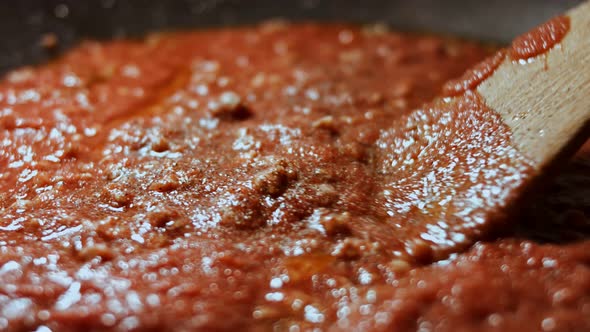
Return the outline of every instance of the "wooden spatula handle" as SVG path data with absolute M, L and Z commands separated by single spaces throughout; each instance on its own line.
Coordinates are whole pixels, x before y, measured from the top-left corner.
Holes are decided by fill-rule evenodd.
M 578 148 L 588 136 L 588 127 L 590 116 L 590 2 L 586 2 L 568 13 L 562 19 L 569 20 L 569 29 L 561 41 L 542 54 L 526 59 L 515 59 L 514 51 L 508 50 L 506 57 L 493 74 L 478 86 L 477 90 L 490 108 L 500 113 L 507 125 L 513 130 L 513 143 L 541 169 L 547 166 L 564 151 Z

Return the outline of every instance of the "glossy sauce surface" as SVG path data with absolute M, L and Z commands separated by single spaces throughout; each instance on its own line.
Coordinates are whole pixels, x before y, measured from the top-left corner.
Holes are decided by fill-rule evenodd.
M 581 156 L 556 182 L 550 193 L 536 200 L 516 226 L 502 230 L 500 238 L 465 248 L 464 241 L 485 229 L 485 206 L 502 204 L 530 171 L 528 161 L 511 146 L 509 129 L 471 92 L 450 103 L 440 100 L 424 105 L 438 95 L 444 83 L 491 54 L 491 50 L 471 42 L 390 32 L 379 26 L 295 25 L 274 22 L 257 27 L 150 36 L 145 42 L 86 43 L 46 67 L 17 69 L 0 84 L 0 329 L 26 331 L 44 327 L 54 331 L 105 330 L 174 330 L 383 331 L 558 330 L 590 328 L 590 251 L 587 191 L 589 165 Z
M 468 70 L 459 78 L 448 81 L 443 87 L 443 94 L 447 96 L 458 96 L 470 90 L 474 91 L 482 82 L 492 75 L 504 60 L 507 52 L 505 49 L 501 49 L 493 55 L 487 58 L 478 64 Z
M 559 44 L 559 43 L 566 35 L 570 28 L 570 18 L 567 16 L 557 16 L 517 38 L 512 43 L 510 51 L 511 58 L 514 60 L 525 60 L 542 54 Z

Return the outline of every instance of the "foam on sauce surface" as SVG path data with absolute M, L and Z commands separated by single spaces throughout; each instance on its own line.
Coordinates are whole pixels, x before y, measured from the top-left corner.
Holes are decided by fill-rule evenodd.
M 470 92 L 450 105 L 442 101 L 422 105 L 436 96 L 445 82 L 490 55 L 489 49 L 470 42 L 384 31 L 381 27 L 269 23 L 258 27 L 151 36 L 144 42 L 85 43 L 50 65 L 13 71 L 0 84 L 0 330 L 34 330 L 43 327 L 56 331 L 104 329 L 123 330 L 345 330 L 382 331 L 449 330 L 582 330 L 590 328 L 590 252 L 587 191 L 589 165 L 583 152 L 549 192 L 529 207 L 518 227 L 503 229 L 501 237 L 466 248 L 463 243 L 481 230 L 481 207 L 505 200 L 508 190 L 520 185 L 530 166 L 511 145 L 509 130 Z M 428 182 L 443 178 L 447 186 L 431 186 Z M 441 220 L 438 228 L 424 228 L 433 219 Z

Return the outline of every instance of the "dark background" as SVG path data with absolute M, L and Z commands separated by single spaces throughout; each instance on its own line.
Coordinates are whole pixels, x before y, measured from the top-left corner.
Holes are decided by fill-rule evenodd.
M 250 24 L 264 19 L 280 17 L 295 20 L 349 21 L 356 22 L 384 22 L 398 29 L 448 33 L 482 40 L 504 42 L 552 16 L 574 6 L 579 0 L 359 0 L 179 0 L 157 1 L 131 0 L 4 0 L 0 9 L 0 73 L 17 66 L 36 63 L 46 60 L 85 38 L 100 39 L 127 37 L 139 37 L 151 31 L 225 25 Z M 59 39 L 57 48 L 51 52 L 39 45 L 42 35 L 53 32 Z

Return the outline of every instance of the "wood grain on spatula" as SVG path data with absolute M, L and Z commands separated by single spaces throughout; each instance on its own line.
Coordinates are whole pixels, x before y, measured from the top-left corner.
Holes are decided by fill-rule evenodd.
M 580 147 L 590 135 L 590 2 L 586 2 L 564 15 L 556 17 L 514 40 L 510 48 L 502 50 L 469 73 L 464 77 L 463 92 L 475 93 L 488 108 L 500 116 L 511 132 L 511 144 L 528 159 L 532 171 L 522 175 L 521 184 L 513 188 L 512 192 L 500 206 L 488 206 L 489 211 L 487 224 L 482 226 L 474 240 L 499 226 L 503 226 L 508 217 L 518 214 L 519 207 L 528 197 L 557 171 Z
M 558 157 L 576 150 L 588 136 L 586 129 L 590 115 L 590 2 L 586 2 L 567 14 L 569 21 L 569 31 L 559 43 L 543 54 L 526 59 L 514 59 L 514 52 L 508 52 L 506 58 L 499 66 L 492 75 L 478 86 L 477 90 L 487 105 L 501 115 L 504 121 L 511 129 L 513 142 L 518 149 L 534 161 L 535 167 L 541 170 L 548 166 Z
M 507 221 L 542 178 L 546 178 L 548 169 L 559 161 L 568 159 L 589 135 L 587 129 L 590 116 L 590 3 L 585 3 L 566 15 L 557 17 L 515 39 L 511 47 L 503 50 L 465 73 L 463 77 L 447 83 L 443 93 L 449 97 L 434 102 L 414 111 L 381 135 L 378 145 L 379 170 L 384 176 L 383 203 L 391 240 L 403 243 L 406 251 L 414 260 L 425 263 L 443 258 L 463 250 L 475 242 L 496 233 L 499 228 L 510 226 Z

